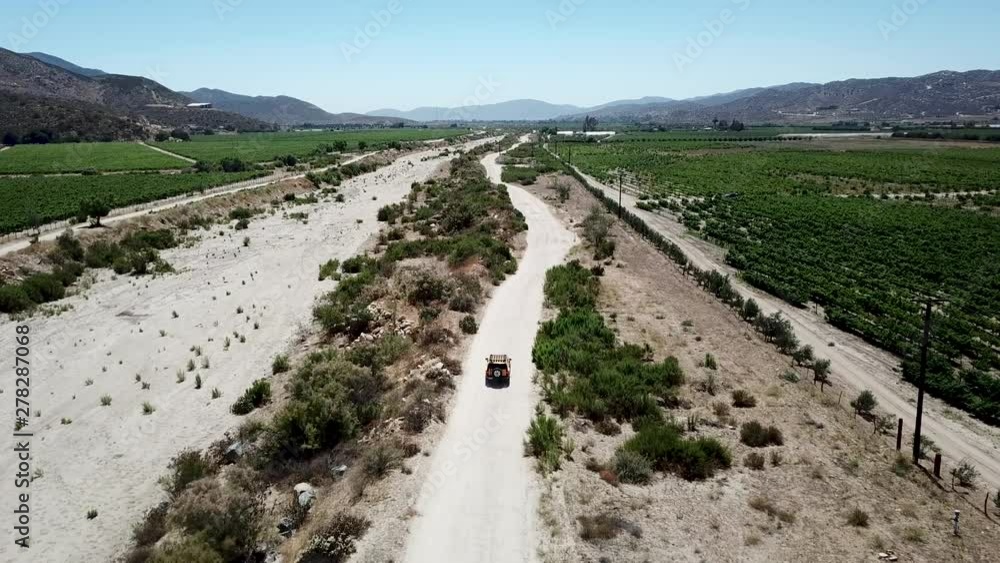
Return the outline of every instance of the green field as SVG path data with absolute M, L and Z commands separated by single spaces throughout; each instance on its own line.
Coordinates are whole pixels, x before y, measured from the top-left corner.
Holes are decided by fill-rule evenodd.
M 229 174 L 221 173 L 195 174 L 129 174 L 98 176 L 61 176 L 0 178 L 0 233 L 9 233 L 30 227 L 33 213 L 42 224 L 70 218 L 77 213 L 81 201 L 97 197 L 112 203 L 112 207 L 123 207 L 199 191 L 251 178 L 262 174 L 261 172 Z
M 627 131 L 620 133 L 609 139 L 610 142 L 651 141 L 696 140 L 733 139 L 772 138 L 785 134 L 807 134 L 816 132 L 812 128 L 804 127 L 748 127 L 742 131 L 720 131 L 699 129 L 660 131 L 647 132 L 643 131 Z
M 160 148 L 198 160 L 214 162 L 231 157 L 250 162 L 270 161 L 279 156 L 292 155 L 302 158 L 313 154 L 318 147 L 341 141 L 348 143 L 348 150 L 358 150 L 359 143 L 364 142 L 369 149 L 384 149 L 392 142 L 423 141 L 456 137 L 469 133 L 464 129 L 378 129 L 372 130 L 337 132 L 333 131 L 268 133 L 196 136 L 187 142 L 156 143 Z
M 972 210 L 866 197 L 836 197 L 847 184 L 854 193 L 984 190 L 1000 187 L 1000 149 L 922 148 L 899 141 L 870 145 L 872 149 L 829 150 L 830 145 L 764 143 L 731 149 L 698 147 L 680 150 L 674 141 L 628 141 L 612 143 L 582 143 L 573 146 L 573 162 L 584 171 L 603 180 L 615 179 L 614 169 L 623 168 L 638 177 L 640 186 L 652 196 L 639 203 L 646 209 L 665 207 L 694 232 L 721 245 L 727 252 L 726 259 L 748 283 L 796 305 L 819 304 L 831 324 L 906 358 L 903 376 L 912 379 L 916 373 L 912 360 L 919 343 L 921 320 L 920 298 L 925 294 L 943 295 L 947 300 L 935 318 L 928 386 L 931 393 L 993 424 L 1000 425 L 1000 232 L 1000 217 Z M 702 196 L 668 201 L 664 195 Z M 980 196 L 980 205 L 992 202 L 994 196 Z
M 140 171 L 147 170 L 180 169 L 191 165 L 183 160 L 163 154 L 135 143 L 64 143 L 60 144 L 30 145 L 18 145 L 0 153 L 0 174 L 29 174 L 82 172 L 87 170 L 104 171 Z

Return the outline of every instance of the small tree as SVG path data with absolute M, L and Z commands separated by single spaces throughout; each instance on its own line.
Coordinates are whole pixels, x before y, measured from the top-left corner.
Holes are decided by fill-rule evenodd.
M 358 146 L 358 150 L 362 151 L 366 150 L 368 147 L 368 143 L 365 141 L 359 141 Z
M 348 145 L 347 141 L 341 140 L 337 140 L 332 143 L 333 148 L 336 152 L 340 152 L 342 153 L 347 151 Z
M 185 130 L 181 128 L 176 128 L 171 132 L 170 136 L 177 139 L 184 141 L 190 141 L 190 134 Z
M 751 298 L 746 300 L 740 312 L 744 321 L 751 322 L 755 320 L 761 313 L 760 307 L 754 299 Z
M 954 488 L 956 480 L 960 486 L 968 488 L 975 488 L 975 484 L 979 474 L 977 469 L 968 460 L 963 460 L 959 465 L 950 471 L 952 478 L 952 487 Z
M 594 249 L 596 260 L 602 260 L 614 256 L 615 244 L 610 235 L 611 221 L 600 207 L 595 205 L 582 223 L 583 229 L 583 236 Z
M 79 210 L 77 215 L 77 219 L 80 223 L 89 219 L 92 227 L 101 227 L 101 218 L 107 216 L 110 212 L 111 208 L 109 204 L 100 198 L 94 198 L 87 200 L 81 201 Z
M 8 146 L 13 146 L 18 144 L 20 140 L 19 136 L 12 132 L 9 131 L 4 133 L 2 140 L 2 144 Z
M 864 390 L 859 394 L 857 398 L 851 401 L 850 404 L 855 410 L 855 414 L 865 416 L 870 415 L 877 405 L 877 400 L 873 393 L 869 390 Z
M 808 344 L 797 349 L 792 355 L 792 357 L 796 364 L 800 366 L 809 366 L 815 359 L 813 348 Z
M 815 361 L 812 366 L 814 375 L 814 384 L 818 382 L 821 386 L 821 391 L 824 390 L 825 385 L 830 384 L 829 378 L 831 361 L 827 359 L 821 359 Z

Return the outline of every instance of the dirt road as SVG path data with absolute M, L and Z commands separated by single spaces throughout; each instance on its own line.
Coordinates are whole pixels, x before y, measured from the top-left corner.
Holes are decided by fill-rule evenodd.
M 177 159 L 187 162 L 191 164 L 195 164 L 197 160 L 169 151 L 165 150 L 161 148 L 146 144 L 144 141 L 137 143 L 152 150 Z
M 560 264 L 577 239 L 549 211 L 544 203 L 517 186 L 507 186 L 513 203 L 524 215 L 528 224 L 527 249 L 517 272 L 495 291 L 463 366 L 464 375 L 444 435 L 432 458 L 430 472 L 417 503 L 418 516 L 411 526 L 405 558 L 409 563 L 466 562 L 523 562 L 536 560 L 536 522 L 538 491 L 531 460 L 523 456 L 523 439 L 538 398 L 532 382 L 531 350 L 542 311 L 544 275 L 550 267 Z M 490 354 L 508 353 L 513 359 L 511 386 L 506 389 L 488 389 L 483 385 L 484 358 Z M 501 167 L 496 163 L 496 153 L 482 160 L 492 181 L 499 183 Z
M 723 251 L 716 246 L 688 234 L 684 226 L 667 216 L 638 209 L 636 197 L 625 192 L 622 198 L 624 207 L 642 218 L 647 224 L 678 245 L 695 265 L 703 269 L 714 269 L 731 276 L 734 286 L 744 298 L 754 298 L 766 315 L 778 311 L 790 320 L 801 343 L 811 345 L 819 356 L 831 359 L 833 375 L 852 388 L 845 392 L 845 397 L 853 397 L 859 390 L 870 389 L 877 397 L 880 409 L 904 418 L 904 451 L 908 451 L 915 409 L 916 388 L 902 380 L 895 370 L 899 365 L 898 358 L 830 325 L 820 316 L 808 310 L 798 309 L 771 295 L 751 287 L 736 277 L 737 271 L 725 264 Z M 930 436 L 941 449 L 946 458 L 945 471 L 959 460 L 967 459 L 977 467 L 983 478 L 995 488 L 1000 484 L 1000 432 L 933 398 L 926 397 L 922 434 Z M 603 184 L 578 170 L 593 185 L 601 188 L 610 196 L 618 198 L 618 190 Z

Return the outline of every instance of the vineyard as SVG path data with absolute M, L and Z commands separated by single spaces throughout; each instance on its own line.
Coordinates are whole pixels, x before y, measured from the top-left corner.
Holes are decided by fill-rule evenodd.
M 93 171 L 133 171 L 179 169 L 189 166 L 187 162 L 158 152 L 139 144 L 129 143 L 63 143 L 61 144 L 29 145 L 18 145 L 0 153 L 0 174 L 24 174 L 67 173 Z
M 252 178 L 262 173 L 211 174 L 130 174 L 99 176 L 63 176 L 0 178 L 0 234 L 12 232 L 28 228 L 34 223 L 46 223 L 74 217 L 78 211 L 81 201 L 97 198 L 111 203 L 111 207 L 123 207 L 199 191 Z
M 905 358 L 902 375 L 912 381 L 916 376 L 915 359 L 922 325 L 920 299 L 926 294 L 942 296 L 945 300 L 935 314 L 928 387 L 931 393 L 992 424 L 1000 424 L 1000 276 L 1000 217 L 961 209 L 863 197 L 833 197 L 832 178 L 869 184 L 873 193 L 889 191 L 948 191 L 964 189 L 995 189 L 1000 183 L 1000 151 L 991 149 L 832 151 L 761 147 L 701 153 L 669 149 L 673 142 L 574 144 L 572 161 L 587 173 L 606 180 L 614 179 L 619 168 L 638 176 L 654 197 L 672 194 L 705 196 L 669 206 L 683 224 L 727 249 L 727 260 L 747 282 L 798 306 L 819 306 L 831 324 Z M 640 202 L 647 209 L 659 207 L 656 198 Z M 980 205 L 991 203 L 994 196 L 980 196 Z
M 155 143 L 161 148 L 193 159 L 212 162 L 231 157 L 250 162 L 270 161 L 278 156 L 291 155 L 302 158 L 313 154 L 319 149 L 333 146 L 339 142 L 346 143 L 346 150 L 358 150 L 363 142 L 366 149 L 384 149 L 394 142 L 422 141 L 451 138 L 467 134 L 469 130 L 459 129 L 380 129 L 372 130 L 339 132 L 333 131 L 268 133 L 195 136 L 189 142 L 177 142 Z

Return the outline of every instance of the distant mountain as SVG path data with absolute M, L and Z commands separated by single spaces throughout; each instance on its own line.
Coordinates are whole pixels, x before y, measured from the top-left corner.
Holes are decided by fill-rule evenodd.
M 44 53 L 38 52 L 24 53 L 24 54 L 51 65 L 59 67 L 69 71 L 83 76 L 92 77 L 102 76 L 108 73 L 101 70 L 81 67 L 58 57 Z
M 368 116 L 350 113 L 332 114 L 313 104 L 288 96 L 249 96 L 232 93 L 216 89 L 203 88 L 190 92 L 181 93 L 197 102 L 212 103 L 215 108 L 239 114 L 256 119 L 285 126 L 306 124 L 323 125 L 347 124 L 352 125 L 389 125 L 410 120 L 383 116 Z
M 45 131 L 51 138 L 108 139 L 130 139 L 146 135 L 153 125 L 168 127 L 224 128 L 236 130 L 266 130 L 273 126 L 261 121 L 222 111 L 187 109 L 190 99 L 152 80 L 142 77 L 108 74 L 91 77 L 76 73 L 33 57 L 0 49 L 0 104 L 0 115 L 9 116 L 0 122 L 0 131 L 23 135 L 33 131 Z
M 609 108 L 624 106 L 628 106 L 652 104 L 664 104 L 673 102 L 677 100 L 669 98 L 654 96 L 647 96 L 639 99 L 634 99 L 618 100 L 589 108 L 585 112 L 597 112 Z
M 585 108 L 569 105 L 557 105 L 537 100 L 524 99 L 492 104 L 458 107 L 422 107 L 407 111 L 391 109 L 381 109 L 365 114 L 403 118 L 421 122 L 442 121 L 539 121 L 553 119 L 561 115 L 581 111 Z

